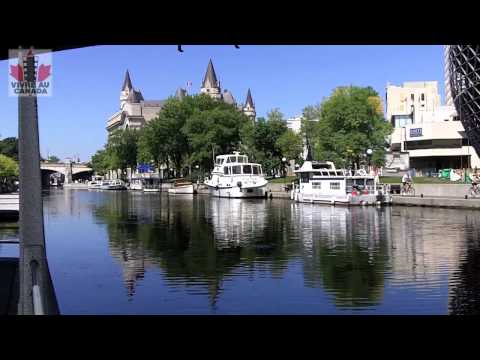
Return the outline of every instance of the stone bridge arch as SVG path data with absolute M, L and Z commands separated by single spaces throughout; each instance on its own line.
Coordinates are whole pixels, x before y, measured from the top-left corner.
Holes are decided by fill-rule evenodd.
M 93 173 L 93 169 L 89 167 L 85 164 L 79 163 L 63 162 L 55 163 L 45 162 L 41 162 L 42 182 L 45 187 L 49 184 L 49 179 L 50 175 L 54 173 L 58 173 L 62 174 L 64 179 L 64 183 L 67 184 L 71 183 L 75 180 L 83 178 L 88 179 Z

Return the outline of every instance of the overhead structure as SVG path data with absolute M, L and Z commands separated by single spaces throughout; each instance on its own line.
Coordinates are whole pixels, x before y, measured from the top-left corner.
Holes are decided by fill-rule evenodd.
M 480 154 L 480 45 L 448 45 L 446 53 L 447 55 L 446 61 L 448 68 L 450 84 L 450 89 L 454 104 L 465 130 L 467 138 L 478 154 Z

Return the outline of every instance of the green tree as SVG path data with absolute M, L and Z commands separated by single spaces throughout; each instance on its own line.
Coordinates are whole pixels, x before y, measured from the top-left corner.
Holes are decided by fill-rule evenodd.
M 19 170 L 18 163 L 13 159 L 4 155 L 0 154 L 0 180 L 4 181 L 9 178 L 16 177 L 19 175 Z
M 252 160 L 260 163 L 263 165 L 265 172 L 269 173 L 276 169 L 281 168 L 283 154 L 278 141 L 288 128 L 282 114 L 278 109 L 274 109 L 267 114 L 267 119 L 259 117 L 255 125 L 245 124 L 240 132 L 242 144 L 242 149 Z
M 47 161 L 51 162 L 56 163 L 60 162 L 60 160 L 57 156 L 53 155 L 49 156 L 49 158 L 48 156 Z
M 313 137 L 314 154 L 316 158 L 333 161 L 339 166 L 359 166 L 367 149 L 373 149 L 372 163 L 376 165 L 383 165 L 384 159 L 386 138 L 392 131 L 392 126 L 384 119 L 380 99 L 377 92 L 370 87 L 359 87 L 351 86 L 336 88 L 330 97 L 323 101 L 321 105 L 320 118 Z
M 287 129 L 276 141 L 276 145 L 280 150 L 282 155 L 288 160 L 295 160 L 295 161 L 299 160 L 303 151 L 303 141 L 301 136 L 297 134 L 291 129 Z
M 169 168 L 169 143 L 167 123 L 155 118 L 145 126 L 139 139 L 138 150 L 138 163 L 153 163 L 158 169 L 162 164 L 166 164 Z
M 132 129 L 126 129 L 124 130 L 118 130 L 110 135 L 106 148 L 109 159 L 109 164 L 111 169 L 121 169 L 123 177 L 127 168 L 135 168 L 137 164 L 137 156 L 139 131 Z
M 96 174 L 101 175 L 105 175 L 108 170 L 111 169 L 110 160 L 109 154 L 108 153 L 106 149 L 104 148 L 105 149 L 98 150 L 91 158 L 89 165 L 94 171 Z
M 2 140 L 0 140 L 0 154 L 2 154 L 15 160 L 16 161 L 18 161 L 18 139 L 14 137 L 9 137 Z

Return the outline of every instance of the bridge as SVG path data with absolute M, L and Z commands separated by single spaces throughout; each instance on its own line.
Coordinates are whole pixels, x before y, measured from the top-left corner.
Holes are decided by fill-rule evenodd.
M 42 175 L 42 182 L 44 185 L 48 184 L 48 179 L 51 173 L 59 173 L 65 176 L 65 184 L 72 183 L 74 179 L 93 173 L 93 169 L 89 167 L 84 163 L 64 162 L 52 162 L 44 161 L 40 163 Z

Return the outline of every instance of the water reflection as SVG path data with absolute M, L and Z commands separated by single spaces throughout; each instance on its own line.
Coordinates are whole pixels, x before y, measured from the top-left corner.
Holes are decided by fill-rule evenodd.
M 334 297 L 335 304 L 339 307 L 360 307 L 378 304 L 382 296 L 384 281 L 384 274 L 388 258 L 387 241 L 389 230 L 390 208 L 382 209 L 370 208 L 366 209 L 331 207 L 301 206 L 295 205 L 295 223 L 300 227 L 302 240 L 304 246 L 304 276 L 306 286 L 315 287 L 322 287 Z
M 454 273 L 450 281 L 449 306 L 449 313 L 455 315 L 480 315 L 480 221 L 477 214 L 467 213 L 465 216 L 465 234 L 466 238 L 465 251 L 459 262 L 458 267 Z
M 457 210 L 401 207 L 383 208 L 346 208 L 293 203 L 284 200 L 226 199 L 217 198 L 119 192 L 51 192 L 45 199 L 46 226 L 50 237 L 64 238 L 66 229 L 49 226 L 66 218 L 78 220 L 78 225 L 71 221 L 63 221 L 70 226 L 91 226 L 85 232 L 92 241 L 102 241 L 101 233 L 106 232 L 106 243 L 95 243 L 97 251 L 107 250 L 117 269 L 119 263 L 125 291 L 130 306 L 140 308 L 149 298 L 182 303 L 201 313 L 212 311 L 243 313 L 269 311 L 257 304 L 274 304 L 276 313 L 331 313 L 358 310 L 383 313 L 432 313 L 479 314 L 480 294 L 479 280 L 480 254 L 478 212 Z M 158 301 L 148 309 L 155 312 L 163 312 L 162 302 Z M 106 267 L 90 263 L 92 273 L 104 271 Z M 82 252 L 86 245 L 71 242 L 67 244 Z M 121 301 L 105 293 L 110 302 Z M 92 255 L 85 255 L 81 261 L 87 261 Z M 140 303 L 135 301 L 142 293 Z M 200 299 L 208 300 L 207 306 Z

